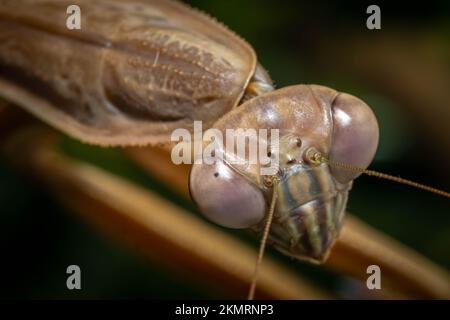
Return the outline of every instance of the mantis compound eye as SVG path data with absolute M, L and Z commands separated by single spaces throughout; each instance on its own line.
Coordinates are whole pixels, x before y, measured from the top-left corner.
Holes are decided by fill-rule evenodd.
M 233 228 L 248 228 L 260 222 L 263 218 L 265 214 L 266 208 L 264 197 L 259 189 L 244 177 L 229 167 L 221 161 L 217 161 L 213 164 L 194 164 L 191 170 L 189 185 L 191 195 L 202 213 L 210 220 L 222 226 Z
M 333 138 L 329 157 L 332 162 L 344 163 L 359 168 L 366 169 L 371 162 L 375 154 L 377 148 L 379 136 L 379 131 L 376 118 L 369 106 L 357 98 L 348 94 L 342 93 L 337 96 L 332 106 L 333 122 Z M 356 178 L 360 173 L 337 167 L 331 167 L 331 171 L 335 179 L 342 183 L 346 183 Z

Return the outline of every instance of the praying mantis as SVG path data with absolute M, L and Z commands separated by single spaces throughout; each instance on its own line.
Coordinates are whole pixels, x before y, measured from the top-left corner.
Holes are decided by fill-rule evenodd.
M 31 113 L 51 126 L 81 141 L 101 146 L 155 146 L 170 147 L 170 133 L 179 128 L 192 129 L 193 120 L 202 120 L 205 126 L 224 130 L 232 126 L 280 129 L 281 134 L 280 147 L 277 156 L 281 163 L 281 168 L 275 179 L 266 179 L 256 173 L 256 166 L 229 166 L 226 162 L 208 166 L 194 164 L 189 183 L 191 194 L 201 211 L 212 220 L 226 226 L 253 228 L 260 230 L 270 207 L 275 219 L 268 239 L 280 250 L 290 256 L 317 262 L 326 260 L 344 222 L 345 205 L 352 182 L 372 161 L 378 142 L 378 126 L 374 114 L 366 104 L 355 97 L 321 86 L 298 85 L 274 90 L 270 77 L 257 61 L 255 52 L 245 41 L 211 18 L 180 3 L 172 1 L 138 1 L 127 3 L 111 1 L 80 1 L 86 27 L 79 30 L 66 30 L 65 25 L 67 1 L 2 1 L 0 7 L 1 25 L 0 34 L 1 96 Z M 332 164 L 342 163 L 361 170 L 350 170 Z M 30 10 L 31 4 L 40 10 Z

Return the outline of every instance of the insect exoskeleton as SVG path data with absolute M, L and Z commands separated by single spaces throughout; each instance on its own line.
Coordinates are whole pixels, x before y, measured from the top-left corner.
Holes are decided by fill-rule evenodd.
M 295 86 L 273 91 L 270 78 L 258 63 L 253 48 L 224 26 L 203 14 L 177 2 L 163 0 L 126 2 L 119 0 L 98 1 L 78 0 L 83 16 L 81 30 L 67 30 L 66 23 L 68 1 L 46 0 L 0 1 L 0 96 L 22 107 L 56 128 L 79 140 L 99 145 L 120 146 L 169 144 L 172 131 L 179 128 L 193 129 L 194 120 L 202 120 L 205 129 L 211 126 L 223 131 L 227 128 L 279 129 L 280 144 L 272 154 L 280 164 L 276 179 L 261 175 L 262 164 L 233 164 L 221 160 L 212 165 L 193 165 L 190 183 L 191 193 L 202 211 L 215 222 L 231 227 L 260 229 L 272 193 L 276 192 L 278 200 L 270 239 L 276 247 L 292 256 L 321 260 L 336 237 L 341 224 L 348 191 L 356 173 L 309 162 L 306 155 L 313 149 L 332 160 L 366 168 L 373 156 L 378 142 L 377 123 L 371 110 L 359 99 L 319 86 Z M 30 10 L 31 4 L 40 10 Z
M 216 122 L 213 127 L 225 133 L 228 128 L 279 129 L 279 146 L 271 146 L 270 156 L 278 159 L 278 171 L 275 175 L 277 183 L 272 184 L 273 180 L 261 174 L 261 162 L 252 164 L 248 161 L 238 164 L 228 162 L 225 156 L 211 164 L 194 164 L 190 176 L 190 188 L 191 194 L 203 214 L 211 220 L 221 225 L 236 228 L 251 228 L 257 231 L 262 230 L 264 220 L 273 192 L 277 193 L 278 199 L 276 203 L 269 241 L 280 251 L 290 256 L 315 262 L 323 262 L 330 248 L 338 236 L 343 220 L 349 190 L 358 173 L 339 168 L 331 167 L 326 163 L 317 163 L 311 160 L 311 152 L 319 153 L 331 161 L 344 163 L 361 168 L 366 168 L 373 159 L 378 143 L 378 125 L 374 114 L 368 105 L 354 96 L 316 85 L 297 85 L 276 90 L 251 99 Z M 270 138 L 265 142 L 270 146 Z
M 253 48 L 227 28 L 213 19 L 176 1 L 159 0 L 147 1 L 130 1 L 114 0 L 100 1 L 80 0 L 75 3 L 81 8 L 82 20 L 81 30 L 70 30 L 66 28 L 67 8 L 73 2 L 52 0 L 17 0 L 13 1 L 0 1 L 0 96 L 21 106 L 41 119 L 71 136 L 83 141 L 100 145 L 116 146 L 165 144 L 169 142 L 172 131 L 178 128 L 192 128 L 193 120 L 202 120 L 205 127 L 211 126 L 217 119 L 238 105 L 244 99 L 260 93 L 264 87 L 251 79 L 263 73 L 258 66 Z

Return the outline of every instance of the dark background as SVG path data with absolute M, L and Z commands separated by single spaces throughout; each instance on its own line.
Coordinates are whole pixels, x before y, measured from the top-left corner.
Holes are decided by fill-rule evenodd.
M 366 28 L 366 7 L 373 3 L 345 2 L 266 0 L 251 1 L 233 0 L 221 1 L 199 0 L 187 2 L 217 18 L 243 37 L 255 48 L 260 62 L 269 72 L 277 87 L 301 83 L 317 83 L 359 96 L 374 109 L 381 128 L 380 144 L 372 168 L 449 190 L 450 127 L 450 1 L 407 2 L 394 4 L 381 4 L 382 29 L 371 31 Z M 176 274 L 172 274 L 155 262 L 150 263 L 86 223 L 68 210 L 36 183 L 17 174 L 4 160 L 0 158 L 0 296 L 7 298 L 214 298 L 221 296 Z M 361 177 L 355 182 L 347 209 L 371 225 L 402 242 L 446 268 L 450 267 L 450 213 L 448 200 L 420 191 L 369 177 Z M 174 196 L 122 156 L 120 150 L 96 148 L 65 138 L 61 147 L 67 153 L 131 178 L 140 177 L 139 182 L 167 197 Z M 342 297 L 351 297 L 351 281 L 337 274 L 299 262 L 295 267 L 307 277 Z M 84 290 L 72 292 L 66 289 L 66 267 L 71 264 L 81 265 Z M 291 261 L 270 250 L 277 259 L 292 265 Z

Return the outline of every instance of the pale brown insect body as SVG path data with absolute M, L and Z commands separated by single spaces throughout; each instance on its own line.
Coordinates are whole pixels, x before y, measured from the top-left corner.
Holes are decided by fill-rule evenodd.
M 279 183 L 274 188 L 265 184 L 258 165 L 232 165 L 223 161 L 212 165 L 193 165 L 190 183 L 191 194 L 202 212 L 215 222 L 232 227 L 252 227 L 258 230 L 266 213 L 270 195 L 275 191 L 279 196 L 270 240 L 280 250 L 295 257 L 322 261 L 338 234 L 342 221 L 348 190 L 357 174 L 308 162 L 307 152 L 313 149 L 333 160 L 364 168 L 371 162 L 378 142 L 378 129 L 375 117 L 369 107 L 356 98 L 321 86 L 298 85 L 273 91 L 270 78 L 258 63 L 253 48 L 224 26 L 203 14 L 174 1 L 160 0 L 150 1 L 138 0 L 125 2 L 117 0 L 93 1 L 76 1 L 82 11 L 82 30 L 67 30 L 66 25 L 66 9 L 72 1 L 4 1 L 0 2 L 0 96 L 19 105 L 51 125 L 79 140 L 99 145 L 118 146 L 168 144 L 173 130 L 177 128 L 192 128 L 193 120 L 202 120 L 204 128 L 212 127 L 222 130 L 229 128 L 279 129 L 281 140 L 279 158 L 280 162 Z
M 78 1 L 82 14 L 82 30 L 67 30 L 66 25 L 66 9 L 72 1 L 16 1 L 0 1 L 0 61 L 2 69 L 2 95 L 17 101 L 31 112 L 60 129 L 84 141 L 104 145 L 141 145 L 167 142 L 174 128 L 190 126 L 193 119 L 203 120 L 207 126 L 238 104 L 256 67 L 256 57 L 250 46 L 227 29 L 206 16 L 174 1 Z M 33 96 L 23 97 L 24 91 Z
M 335 161 L 342 161 L 360 167 L 366 167 L 374 155 L 378 140 L 378 127 L 374 116 L 369 107 L 357 98 L 317 85 L 299 85 L 279 89 L 254 98 L 234 110 L 215 123 L 213 127 L 223 131 L 227 128 L 255 128 L 280 129 L 279 155 L 280 169 L 278 175 L 279 182 L 275 187 L 278 198 L 270 239 L 278 249 L 294 257 L 320 262 L 324 260 L 340 229 L 347 199 L 347 194 L 353 180 L 358 174 L 342 170 L 337 170 L 324 164 L 317 166 L 309 161 L 309 151 L 316 150 Z M 251 227 L 261 222 L 267 210 L 273 188 L 266 186 L 258 164 L 227 165 L 219 162 L 213 165 L 194 164 L 191 174 L 191 193 L 202 211 L 213 221 L 231 227 Z M 260 229 L 262 225 L 257 225 L 255 229 Z

